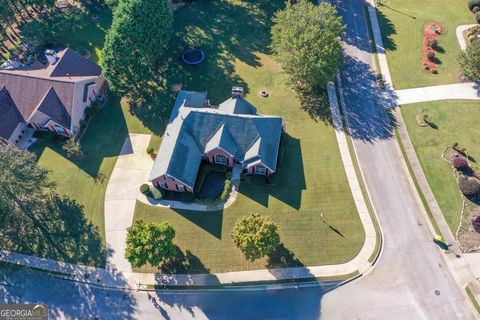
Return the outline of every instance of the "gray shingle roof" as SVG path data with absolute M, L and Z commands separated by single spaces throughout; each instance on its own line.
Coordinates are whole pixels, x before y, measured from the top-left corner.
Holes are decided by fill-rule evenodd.
M 37 110 L 50 117 L 52 120 L 66 128 L 69 128 L 71 123 L 71 118 L 65 107 L 60 99 L 56 93 L 54 88 L 52 86 L 40 104 Z
M 222 149 L 232 156 L 235 156 L 237 151 L 237 144 L 227 128 L 225 128 L 225 125 L 221 125 L 220 127 L 208 141 L 206 144 L 204 152 L 207 153 L 217 148 L 221 148 Z
M 212 150 L 215 146 L 219 146 L 226 151 L 235 155 L 235 158 L 241 161 L 254 157 L 273 171 L 275 171 L 279 145 L 283 122 L 282 117 L 257 115 L 233 114 L 220 109 L 208 108 L 190 108 L 178 101 L 185 101 L 186 93 L 181 91 L 178 96 L 156 160 L 149 178 L 150 182 L 165 174 L 172 176 L 193 188 L 202 156 L 208 150 Z
M 61 52 L 63 53 L 60 58 L 54 66 L 54 68 L 49 77 L 78 77 L 99 76 L 101 73 L 101 67 L 83 56 L 79 53 L 71 49 L 68 48 Z
M 8 140 L 11 136 L 18 124 L 25 121 L 5 87 L 0 88 L 0 137 Z
M 257 112 L 256 108 L 243 98 L 239 96 L 233 98 L 231 98 L 225 101 L 219 105 L 218 109 L 223 111 L 227 113 L 236 114 L 248 114 L 255 115 Z

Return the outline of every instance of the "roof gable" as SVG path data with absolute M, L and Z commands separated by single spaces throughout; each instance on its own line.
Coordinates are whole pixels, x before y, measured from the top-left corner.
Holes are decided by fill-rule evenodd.
M 236 155 L 237 149 L 237 144 L 229 132 L 228 127 L 227 129 L 223 123 L 211 138 L 210 138 L 205 146 L 204 152 L 207 153 L 217 148 L 220 148 L 232 156 L 232 157 Z
M 98 76 L 101 74 L 101 70 L 100 66 L 99 66 L 83 56 L 79 53 L 67 47 L 60 55 L 59 53 L 60 58 L 54 65 L 53 71 L 50 73 L 50 77 L 77 77 Z
M 52 86 L 39 105 L 37 110 L 50 117 L 52 120 L 66 128 L 70 128 L 71 118 L 65 107 Z
M 0 90 L 0 137 L 5 139 L 9 139 L 15 130 L 18 124 L 25 121 L 21 114 L 17 108 L 8 91 L 4 86 Z
M 221 110 L 227 113 L 236 114 L 248 114 L 253 115 L 257 114 L 257 111 L 255 107 L 246 100 L 239 96 L 235 96 L 237 97 L 230 98 L 219 105 L 219 110 Z

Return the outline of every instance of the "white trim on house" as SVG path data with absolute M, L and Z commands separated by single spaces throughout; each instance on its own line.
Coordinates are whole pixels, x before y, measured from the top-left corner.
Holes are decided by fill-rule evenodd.
M 214 157 L 214 161 L 216 164 L 227 165 L 228 165 L 228 158 L 222 155 L 215 155 Z
M 263 166 L 254 166 L 254 174 L 258 174 L 265 175 L 267 174 L 267 168 Z
M 186 190 L 186 189 L 185 185 L 181 184 L 176 184 L 176 187 L 178 191 L 185 192 Z

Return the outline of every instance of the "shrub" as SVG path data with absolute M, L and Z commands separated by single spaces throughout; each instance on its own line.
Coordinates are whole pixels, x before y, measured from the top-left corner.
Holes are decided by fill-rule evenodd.
M 430 70 L 430 66 L 429 68 L 428 64 L 423 64 L 423 65 L 424 70 Z
M 428 46 L 434 49 L 437 47 L 438 43 L 438 41 L 434 39 L 428 41 Z
M 467 167 L 468 165 L 468 160 L 463 157 L 460 156 L 453 158 L 452 162 L 452 166 L 457 169 L 461 169 Z
M 102 107 L 102 103 L 101 105 L 100 101 L 96 100 L 91 104 L 91 107 L 95 109 L 97 111 L 99 111 Z
M 80 119 L 79 123 L 80 127 L 85 127 L 87 125 L 87 121 L 84 119 Z
M 472 224 L 474 229 L 475 229 L 476 232 L 480 233 L 480 216 L 477 216 L 476 218 L 472 220 Z
M 438 74 L 438 69 L 434 68 L 436 69 L 432 69 L 431 72 L 434 74 Z
M 474 82 L 480 80 L 480 41 L 474 41 L 467 47 L 466 51 L 462 52 L 459 57 L 459 61 L 460 67 L 465 77 Z
M 472 10 L 473 13 L 476 13 L 480 11 L 480 7 L 479 6 L 475 6 Z
M 145 195 L 149 194 L 150 192 L 150 188 L 148 184 L 142 184 L 140 187 L 140 192 Z
M 452 148 L 456 149 L 458 146 L 459 145 L 458 142 L 454 142 L 452 146 Z
M 146 150 L 147 154 L 152 155 L 154 151 L 154 148 L 152 146 L 148 146 Z
M 466 177 L 460 177 L 458 182 L 460 191 L 466 196 L 473 196 L 477 195 L 480 191 L 480 183 L 476 180 L 478 179 L 469 179 Z
M 474 8 L 476 7 L 480 7 L 480 0 L 469 0 L 468 2 L 468 6 L 469 10 L 473 12 Z
M 161 190 L 158 190 L 160 189 L 154 187 L 150 190 L 153 198 L 156 200 L 161 200 L 163 197 Z
M 63 146 L 62 148 L 66 151 L 68 159 L 69 158 L 78 159 L 84 156 L 83 155 L 83 154 L 80 143 L 79 141 L 74 139 L 75 138 L 69 138 Z
M 433 51 L 429 51 L 428 53 L 427 51 L 427 58 L 429 61 L 433 61 L 433 60 L 435 57 L 435 53 Z
M 84 112 L 86 117 L 91 117 L 95 114 L 96 110 L 92 107 L 87 107 Z
M 225 182 L 224 189 L 222 193 L 219 198 L 220 203 L 221 202 L 225 201 L 228 197 L 230 192 L 231 186 L 231 182 L 230 180 L 226 180 Z
M 476 12 L 475 17 L 477 23 L 480 23 L 480 12 Z

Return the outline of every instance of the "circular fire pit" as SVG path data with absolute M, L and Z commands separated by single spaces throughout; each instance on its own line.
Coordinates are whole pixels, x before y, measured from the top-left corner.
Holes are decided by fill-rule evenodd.
M 197 65 L 204 61 L 205 57 L 204 53 L 201 49 L 197 48 L 186 48 L 182 54 L 181 58 L 183 62 L 189 65 Z

